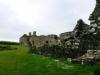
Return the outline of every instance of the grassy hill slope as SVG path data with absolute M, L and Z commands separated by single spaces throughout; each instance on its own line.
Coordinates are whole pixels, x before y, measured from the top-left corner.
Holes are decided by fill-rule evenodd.
M 92 74 L 95 69 L 100 69 L 100 67 L 97 65 L 92 66 L 90 65 L 86 65 L 70 64 L 66 62 L 68 61 L 59 61 L 55 59 L 50 58 L 38 55 L 33 54 L 29 54 L 28 52 L 28 48 L 26 47 L 22 47 L 18 45 L 13 45 L 14 48 L 17 48 L 17 50 L 5 51 L 7 50 L 1 51 L 0 52 L 0 75 L 94 75 Z

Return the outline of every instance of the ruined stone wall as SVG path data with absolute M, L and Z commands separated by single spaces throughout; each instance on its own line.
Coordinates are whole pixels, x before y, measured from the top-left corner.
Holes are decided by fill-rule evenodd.
M 45 36 L 35 36 L 37 37 L 32 37 L 33 42 L 34 40 L 34 45 L 37 47 L 41 47 L 42 46 L 46 43 L 47 39 L 47 37 Z
M 21 44 L 27 45 L 27 40 L 28 40 L 32 43 L 34 43 L 34 46 L 39 47 L 40 47 L 46 44 L 47 42 L 50 46 L 53 45 L 57 45 L 58 43 L 58 39 L 59 39 L 57 35 L 46 35 L 48 36 L 40 35 L 41 36 L 34 35 L 30 35 L 32 36 L 29 35 L 27 36 L 22 36 L 20 39 L 20 43 L 23 43 Z M 29 34 L 30 34 L 30 33 L 29 32 Z M 35 32 L 35 34 L 36 34 L 36 33 Z
M 88 50 L 100 50 L 100 0 L 96 0 L 96 6 L 93 12 L 90 16 L 89 18 L 90 22 L 90 25 L 87 24 L 82 20 L 81 19 L 77 21 L 77 23 L 73 31 L 69 32 L 61 33 L 59 36 L 59 37 L 56 35 L 50 35 L 44 36 L 46 35 L 37 36 L 35 31 L 34 33 L 33 31 L 33 34 L 29 33 L 29 35 L 23 35 L 20 39 L 20 43 L 25 45 L 29 44 L 27 43 L 29 42 L 33 45 L 37 47 L 37 48 L 40 47 L 45 46 L 43 45 L 48 44 L 50 46 L 54 45 L 58 45 L 67 49 L 74 50 L 72 51 L 77 50 L 79 51 L 80 49 L 80 52 Z
M 28 44 L 28 38 L 27 34 L 25 34 L 21 37 L 20 38 L 19 40 L 21 45 L 23 45 L 27 46 Z
M 61 33 L 60 35 L 60 39 L 66 39 L 71 37 L 73 32 L 64 32 L 66 33 Z
M 33 37 L 34 42 L 34 46 L 35 45 L 38 47 L 40 47 L 47 43 L 51 46 L 52 45 L 57 45 L 58 43 L 58 37 L 55 35 L 49 35 L 47 36 L 41 36 Z

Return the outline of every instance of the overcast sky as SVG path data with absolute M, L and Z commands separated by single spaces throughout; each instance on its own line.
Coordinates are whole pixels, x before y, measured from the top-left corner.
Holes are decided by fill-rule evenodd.
M 82 18 L 85 22 L 89 24 L 88 18 L 89 16 L 92 12 L 95 6 L 95 0 L 0 0 L 0 40 L 7 40 L 18 41 L 20 37 L 21 36 L 25 33 L 36 31 L 37 31 L 37 34 L 42 35 L 53 34 L 57 34 L 57 35 L 63 32 L 72 31 L 76 24 L 78 19 Z

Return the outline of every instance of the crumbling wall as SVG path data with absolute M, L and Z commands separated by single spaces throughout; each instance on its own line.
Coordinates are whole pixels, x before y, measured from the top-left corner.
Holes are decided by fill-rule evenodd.
M 48 43 L 50 45 L 57 45 L 58 43 L 58 38 L 59 40 L 58 36 L 53 34 L 45 36 L 43 35 L 37 36 L 35 31 L 32 36 L 30 32 L 29 35 L 26 35 L 26 34 L 21 37 L 20 39 L 20 43 L 26 45 L 27 45 L 29 39 L 31 43 L 33 42 L 36 47 L 40 47 L 44 45 L 46 43 Z
M 54 47 L 47 47 L 50 48 L 54 48 L 56 51 L 57 53 L 59 50 L 57 52 L 56 47 L 62 50 L 65 49 L 67 50 L 63 51 L 66 53 L 64 54 L 74 55 L 75 53 L 75 56 L 81 56 L 85 54 L 87 50 L 99 50 L 100 48 L 100 0 L 96 0 L 96 6 L 93 12 L 90 16 L 89 18 L 90 22 L 90 25 L 86 24 L 83 20 L 80 19 L 78 20 L 76 25 L 73 31 L 69 32 L 61 33 L 59 36 L 59 37 L 56 35 L 50 35 L 44 36 L 46 35 L 38 36 L 37 37 L 35 30 L 32 35 L 30 32 L 29 35 L 23 35 L 20 39 L 20 43 L 25 45 L 29 45 L 27 44 L 30 43 L 30 45 L 34 45 L 37 48 L 41 47 L 45 47 L 47 43 L 49 45 L 47 46 L 52 46 Z M 43 52 L 45 52 L 44 50 Z M 47 52 L 49 52 L 48 50 Z M 61 49 L 62 48 L 64 49 Z

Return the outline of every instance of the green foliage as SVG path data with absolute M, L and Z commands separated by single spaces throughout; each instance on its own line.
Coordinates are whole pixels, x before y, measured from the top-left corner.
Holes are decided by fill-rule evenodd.
M 17 50 L 17 48 L 13 47 L 10 45 L 0 45 L 0 51 L 7 50 Z
M 17 42 L 5 41 L 0 41 L 0 44 L 3 45 L 19 45 L 19 43 Z

